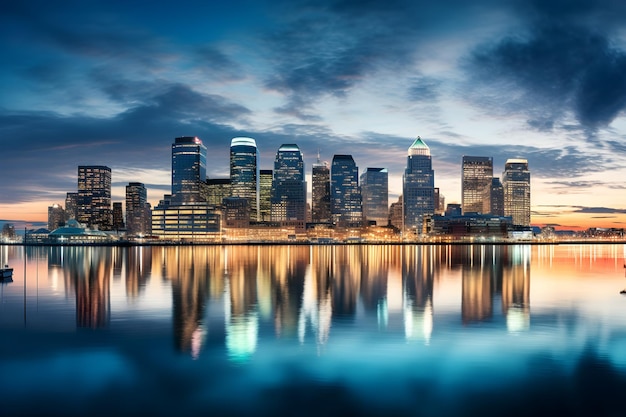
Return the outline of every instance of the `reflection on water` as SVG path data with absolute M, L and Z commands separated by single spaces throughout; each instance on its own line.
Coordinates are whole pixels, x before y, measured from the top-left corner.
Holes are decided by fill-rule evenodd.
M 365 371 L 364 384 L 384 369 L 402 382 L 426 376 L 406 374 L 402 362 L 420 366 L 414 369 L 430 369 L 428 378 L 450 378 L 471 384 L 475 362 L 501 373 L 502 364 L 509 363 L 509 378 L 521 378 L 523 367 L 514 371 L 512 356 L 524 361 L 541 361 L 547 351 L 556 363 L 572 361 L 572 350 L 596 349 L 619 369 L 626 366 L 626 338 L 617 335 L 626 334 L 626 302 L 617 294 L 624 286 L 624 245 L 531 246 L 527 245 L 374 246 L 295 246 L 208 246 L 116 248 L 104 247 L 38 247 L 0 246 L 2 256 L 15 268 L 14 282 L 0 286 L 0 333 L 22 327 L 45 345 L 49 330 L 90 328 L 90 338 L 108 335 L 100 344 L 114 350 L 134 352 L 126 340 L 147 341 L 139 356 L 152 351 L 171 352 L 175 357 L 226 363 L 268 371 L 261 363 L 298 363 L 299 372 L 318 376 L 313 380 L 337 380 L 331 369 L 350 363 L 359 364 L 341 376 L 348 381 Z M 444 366 L 450 362 L 467 374 L 452 377 Z M 11 362 L 0 358 L 0 371 Z

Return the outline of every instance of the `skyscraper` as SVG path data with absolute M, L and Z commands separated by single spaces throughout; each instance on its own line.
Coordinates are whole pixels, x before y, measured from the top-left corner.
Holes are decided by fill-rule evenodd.
M 53 231 L 61 226 L 65 225 L 65 212 L 61 206 L 57 204 L 52 204 L 54 205 L 48 207 L 48 223 L 47 227 L 49 231 Z
M 205 181 L 206 177 L 206 155 L 207 151 L 201 140 L 196 137 L 178 137 L 172 145 L 172 201 L 178 204 L 186 204 L 201 201 L 200 191 L 201 183 Z
M 259 200 L 260 220 L 265 222 L 270 221 L 272 208 L 271 201 L 272 192 L 273 170 L 260 170 L 259 190 Z
M 331 223 L 330 196 L 330 171 L 327 162 L 321 163 L 318 155 L 317 163 L 313 164 L 312 169 L 312 205 L 311 203 L 312 219 L 313 223 Z
M 528 168 L 528 161 L 525 159 L 508 159 L 505 165 L 505 169 L 502 176 L 502 183 L 504 191 L 504 212 L 505 216 L 511 216 L 514 225 L 530 226 L 530 172 Z
M 110 230 L 112 223 L 111 200 L 111 168 L 104 166 L 78 166 L 78 184 L 77 217 L 78 221 L 92 227 L 97 227 L 101 230 Z
M 462 161 L 462 209 L 464 214 L 472 212 L 483 213 L 483 198 L 485 189 L 491 185 L 491 181 L 493 177 L 493 160 L 491 157 L 469 156 L 463 156 Z
M 403 199 L 404 221 L 404 229 L 409 229 L 418 234 L 422 233 L 423 215 L 433 214 L 435 205 L 434 198 L 434 172 L 432 168 L 432 163 L 430 149 L 419 136 L 408 149 L 407 164 L 403 178 Z
M 121 202 L 113 202 L 112 219 L 112 230 L 121 230 L 125 228 L 124 221 L 123 208 Z
M 77 218 L 78 198 L 78 192 L 69 192 L 66 194 L 65 205 L 65 220 L 75 219 Z
M 126 186 L 126 224 L 128 236 L 146 235 L 150 235 L 151 226 L 149 204 L 147 201 L 147 193 L 144 183 L 132 182 Z
M 208 179 L 206 181 L 205 193 L 206 191 L 205 199 L 207 203 L 211 205 L 218 206 L 222 205 L 223 199 L 231 196 L 231 182 L 230 178 L 214 178 Z
M 492 179 L 490 186 L 487 187 L 484 192 L 483 203 L 483 214 L 490 214 L 498 216 L 504 216 L 504 191 L 503 186 L 499 178 L 496 177 Z
M 388 222 L 389 207 L 388 202 L 388 170 L 385 168 L 367 168 L 360 178 L 363 207 L 363 217 L 366 222 L 374 221 L 377 226 L 386 226 Z
M 207 188 L 206 179 L 206 148 L 198 137 L 181 137 L 175 139 L 172 149 L 172 195 L 166 195 L 151 212 L 151 229 L 150 234 L 161 239 L 181 241 L 209 241 L 218 238 L 221 230 L 220 216 L 215 207 L 206 202 Z
M 362 224 L 362 198 L 359 183 L 358 169 L 352 156 L 350 155 L 334 155 L 331 166 L 331 185 L 330 189 L 331 197 L 331 214 L 333 224 L 337 227 L 360 227 Z
M 304 174 L 304 165 L 302 153 L 297 145 L 293 144 L 284 144 L 277 150 L 274 166 L 272 187 L 271 204 L 272 208 L 271 215 L 271 220 L 281 222 L 300 222 L 303 229 L 306 219 L 306 184 Z
M 259 178 L 260 174 L 258 165 L 259 155 L 255 139 L 244 137 L 236 137 L 231 140 L 230 155 L 230 173 L 232 192 L 232 197 L 241 197 L 248 198 L 251 215 L 251 220 L 258 221 L 260 216 L 259 195 L 260 189 Z

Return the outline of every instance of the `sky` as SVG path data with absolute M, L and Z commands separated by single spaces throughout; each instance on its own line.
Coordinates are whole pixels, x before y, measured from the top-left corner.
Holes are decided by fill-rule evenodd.
M 436 183 L 448 203 L 461 203 L 461 156 L 493 156 L 495 176 L 501 176 L 507 158 L 527 158 L 531 174 L 532 225 L 553 225 L 561 229 L 626 226 L 626 3 L 620 0 L 391 0 L 163 1 L 71 0 L 59 2 L 25 0 L 4 5 L 0 18 L 0 156 L 0 221 L 46 222 L 48 205 L 64 203 L 66 193 L 76 191 L 78 165 L 105 165 L 112 168 L 112 201 L 124 201 L 128 182 L 144 182 L 152 205 L 171 190 L 171 144 L 177 136 L 198 136 L 208 148 L 207 175 L 211 178 L 227 178 L 230 139 L 239 136 L 254 137 L 260 151 L 260 169 L 271 169 L 280 144 L 297 143 L 303 152 L 308 176 L 319 151 L 322 160 L 331 161 L 334 154 L 352 154 L 361 173 L 368 167 L 388 167 L 390 203 L 398 199 L 408 148 L 418 135 L 430 146 Z

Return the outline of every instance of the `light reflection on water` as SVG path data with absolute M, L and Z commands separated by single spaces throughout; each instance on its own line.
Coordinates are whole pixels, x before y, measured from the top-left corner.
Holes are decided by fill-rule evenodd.
M 623 268 L 626 245 L 563 245 L 383 246 L 217 246 L 175 247 L 38 247 L 0 246 L 3 260 L 15 269 L 13 283 L 0 285 L 0 392 L 10 393 L 5 403 L 15 414 L 82 415 L 86 412 L 126 414 L 148 411 L 156 415 L 201 414 L 209 407 L 231 414 L 275 415 L 280 412 L 345 415 L 348 410 L 361 414 L 456 415 L 499 415 L 509 411 L 506 401 L 522 402 L 515 413 L 567 412 L 576 415 L 608 415 L 621 412 L 621 405 L 611 397 L 626 388 L 626 298 L 618 294 L 626 285 Z M 71 382 L 74 405 L 70 408 L 56 396 L 69 395 L 62 387 Z M 539 408 L 539 401 L 551 398 L 548 408 Z M 604 404 L 587 398 L 591 393 Z

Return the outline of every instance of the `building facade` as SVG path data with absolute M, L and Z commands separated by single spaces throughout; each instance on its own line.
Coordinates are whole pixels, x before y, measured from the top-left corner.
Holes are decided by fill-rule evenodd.
M 260 221 L 265 222 L 269 222 L 271 218 L 272 205 L 271 204 L 273 174 L 273 170 L 260 170 L 259 183 L 259 205 Z
M 434 172 L 432 168 L 432 162 L 430 149 L 419 136 L 408 149 L 407 163 L 403 178 L 403 218 L 404 222 L 403 227 L 404 231 L 416 234 L 421 234 L 423 226 L 423 219 L 425 215 L 433 215 L 435 206 L 434 195 Z
M 505 165 L 505 169 L 502 176 L 502 184 L 504 192 L 504 215 L 512 217 L 513 225 L 526 226 L 530 226 L 530 199 L 531 195 L 530 184 L 530 172 L 528 166 L 528 161 L 525 159 L 508 159 Z
M 352 156 L 350 155 L 334 155 L 331 166 L 331 183 L 330 188 L 331 200 L 331 212 L 332 222 L 335 227 L 344 228 L 361 227 L 363 216 L 362 207 L 362 198 L 359 183 L 358 169 Z
M 65 220 L 75 219 L 77 218 L 78 198 L 78 192 L 69 192 L 66 194 L 65 205 Z
M 104 166 L 78 166 L 78 176 L 77 221 L 92 228 L 96 227 L 101 230 L 111 230 L 112 226 L 111 191 L 111 168 Z
M 306 186 L 303 156 L 298 146 L 294 144 L 282 144 L 277 152 L 274 164 L 271 199 L 271 222 L 299 222 L 304 229 L 306 218 Z
M 147 200 L 147 191 L 143 183 L 135 182 L 131 182 L 126 187 L 126 227 L 128 236 L 145 236 L 151 234 L 151 214 L 150 205 Z
M 124 215 L 123 211 L 123 207 L 121 202 L 114 202 L 112 212 L 112 229 L 117 231 L 125 229 Z
M 492 179 L 490 186 L 486 188 L 484 192 L 483 203 L 483 214 L 490 214 L 498 216 L 504 216 L 504 191 L 503 186 L 498 177 Z
M 215 178 L 211 179 L 206 179 L 206 187 L 203 188 L 205 193 L 204 197 L 207 203 L 211 205 L 218 206 L 222 205 L 223 199 L 231 196 L 232 191 L 231 182 L 229 178 Z
M 177 204 L 187 204 L 202 201 L 200 189 L 201 183 L 205 182 L 206 176 L 206 157 L 207 151 L 201 140 L 196 137 L 178 137 L 172 145 L 172 169 L 171 176 L 172 180 L 171 184 L 172 200 Z
M 314 223 L 331 223 L 330 196 L 330 170 L 327 162 L 321 163 L 318 156 L 317 162 L 312 167 L 312 191 L 311 214 L 311 221 Z
M 248 199 L 252 221 L 259 221 L 260 213 L 259 197 L 260 189 L 259 179 L 260 175 L 259 164 L 259 155 L 255 139 L 244 137 L 238 137 L 231 140 L 230 155 L 230 177 L 233 197 L 240 197 Z
M 388 222 L 389 205 L 388 202 L 388 170 L 385 168 L 367 168 L 360 178 L 363 207 L 363 218 L 366 223 L 372 223 L 378 226 L 386 226 Z
M 463 213 L 483 213 L 483 202 L 485 191 L 491 184 L 493 176 L 493 158 L 489 157 L 473 156 L 462 156 L 462 207 Z
M 65 225 L 66 220 L 66 216 L 65 211 L 62 206 L 58 204 L 54 204 L 48 207 L 48 222 L 47 227 L 50 232 L 56 229 Z

